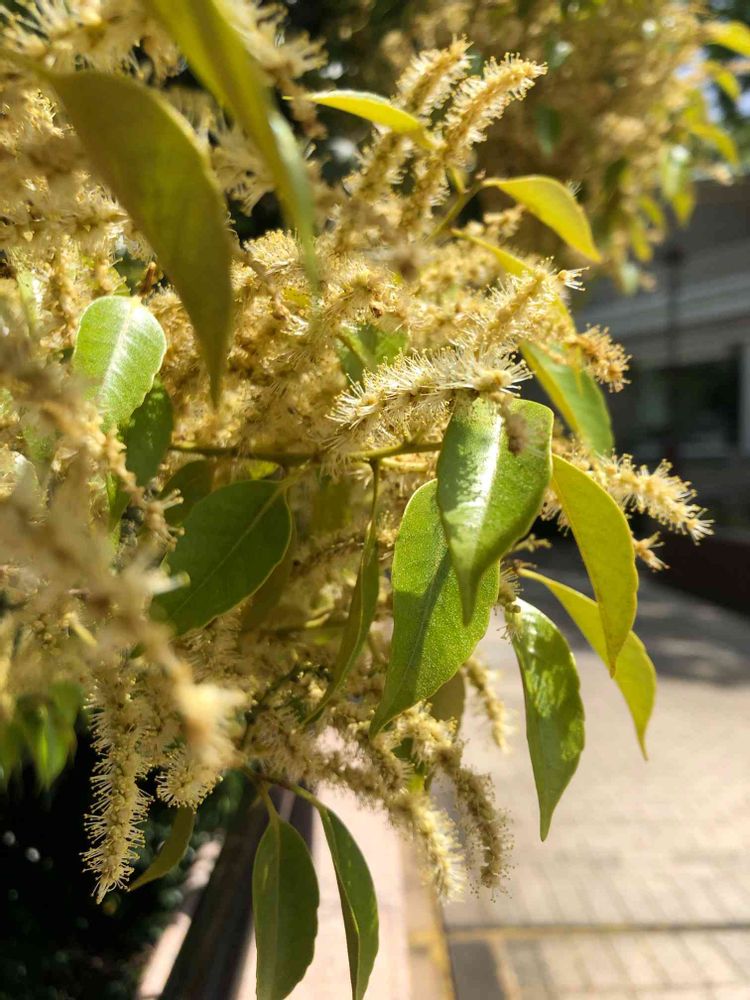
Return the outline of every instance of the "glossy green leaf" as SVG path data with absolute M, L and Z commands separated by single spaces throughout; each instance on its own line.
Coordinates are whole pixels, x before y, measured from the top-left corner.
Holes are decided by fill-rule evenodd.
M 564 638 L 554 624 L 535 608 L 519 599 L 520 612 L 510 618 L 512 642 L 520 668 L 524 693 L 527 739 L 537 792 L 540 812 L 540 837 L 546 840 L 554 810 L 576 769 L 584 744 L 584 711 L 579 691 L 579 680 L 573 656 Z
M 437 501 L 437 481 L 431 481 L 415 492 L 406 508 L 395 547 L 392 572 L 394 628 L 383 696 L 371 724 L 370 732 L 373 736 L 398 714 L 418 702 L 429 698 L 452 677 L 469 656 L 486 631 L 499 586 L 499 569 L 496 564 L 488 570 L 479 586 L 475 611 L 470 623 L 464 626 L 458 580 L 452 567 Z
M 438 501 L 452 562 L 460 587 L 464 623 L 468 623 L 473 615 L 478 587 L 487 569 L 509 550 L 515 542 L 529 531 L 541 507 L 551 474 L 551 442 L 553 414 L 546 406 L 526 400 L 514 400 L 507 405 L 512 420 L 519 422 L 510 444 L 503 417 L 497 405 L 480 397 L 459 401 L 445 434 L 437 466 Z
M 570 190 L 556 179 L 539 174 L 505 180 L 492 178 L 483 182 L 483 187 L 496 187 L 526 207 L 529 211 L 557 233 L 566 243 L 593 261 L 600 262 L 601 256 L 595 245 L 587 217 Z
M 741 21 L 736 20 L 732 21 L 712 21 L 705 25 L 709 41 L 714 44 L 722 46 L 745 57 L 750 57 L 750 26 Z
M 166 338 L 158 321 L 137 299 L 120 296 L 108 296 L 94 300 L 81 316 L 72 357 L 72 367 L 86 382 L 101 414 L 105 427 L 124 423 L 143 402 L 153 383 L 166 351 Z
M 368 527 L 359 569 L 352 595 L 349 612 L 336 659 L 332 668 L 330 683 L 322 699 L 308 721 L 313 721 L 318 718 L 323 710 L 341 689 L 360 655 L 370 629 L 376 611 L 379 591 L 379 567 L 376 524 L 373 518 Z
M 132 418 L 123 435 L 126 452 L 126 466 L 134 475 L 139 485 L 146 486 L 157 474 L 171 441 L 173 426 L 173 411 L 170 397 L 163 385 L 157 380 L 137 410 L 133 413 Z
M 343 111 L 382 126 L 396 133 L 417 133 L 417 138 L 429 145 L 423 123 L 414 115 L 398 107 L 382 96 L 373 93 L 347 89 L 340 89 L 331 91 L 306 94 L 307 99 L 317 104 Z
M 633 543 L 627 520 L 615 501 L 590 476 L 558 456 L 553 456 L 552 486 L 572 531 L 597 599 L 605 641 L 606 660 L 611 672 L 615 672 L 618 656 L 632 628 L 636 615 L 638 580 Z
M 168 559 L 170 574 L 187 574 L 190 581 L 186 587 L 156 596 L 153 605 L 156 616 L 168 619 L 178 635 L 202 626 L 235 606 L 258 589 L 284 557 L 291 537 L 291 516 L 284 494 L 284 483 L 261 481 L 240 481 L 221 488 L 195 504 L 184 523 L 184 532 Z
M 169 508 L 165 515 L 167 523 L 174 526 L 182 523 L 198 501 L 202 499 L 210 493 L 213 486 L 214 468 L 211 462 L 203 460 L 189 462 L 176 471 L 165 484 L 162 494 L 164 498 L 178 491 L 182 499 L 182 503 Z
M 622 694 L 631 715 L 643 756 L 647 757 L 645 738 L 646 731 L 654 706 L 657 683 L 655 668 L 641 640 L 631 630 L 618 656 L 614 679 Z M 567 586 L 530 570 L 521 570 L 521 576 L 543 583 L 560 602 L 596 653 L 607 664 L 607 650 L 598 607 L 595 601 Z
M 168 874 L 182 859 L 190 843 L 195 821 L 195 813 L 193 809 L 183 806 L 176 810 L 170 832 L 153 861 L 145 871 L 128 887 L 129 891 L 133 891 Z
M 612 452 L 614 444 L 610 417 L 602 391 L 590 375 L 576 366 L 572 358 L 570 364 L 557 360 L 537 345 L 526 341 L 521 343 L 521 351 L 524 359 L 551 401 L 574 433 L 595 452 L 605 454 Z
M 319 896 L 316 876 L 307 846 L 298 831 L 273 814 L 257 849 L 253 871 L 253 913 L 257 950 L 256 992 L 257 1000 L 283 1000 L 302 978 L 313 957 L 315 936 L 317 932 L 317 911 Z
M 217 398 L 232 326 L 233 299 L 230 278 L 231 247 L 226 221 L 226 204 L 205 152 L 187 123 L 162 96 L 127 76 L 85 71 L 64 74 L 44 71 L 44 75 L 56 90 L 91 162 L 152 246 L 161 265 L 175 287 L 189 315 L 211 379 L 213 396 Z
M 325 835 L 335 870 L 345 929 L 353 1000 L 360 1000 L 364 997 L 378 950 L 379 938 L 379 927 L 377 901 L 374 885 L 366 862 L 358 846 L 345 826 L 335 814 L 321 804 L 317 804 Z
M 147 6 L 157 14 L 177 43 L 198 76 L 253 142 L 264 161 L 274 182 L 288 225 L 296 231 L 303 249 L 307 272 L 313 284 L 317 284 L 317 266 L 314 249 L 313 208 L 312 192 L 303 160 L 290 126 L 273 103 L 264 72 L 246 46 L 230 4 L 223 0 L 146 0 Z

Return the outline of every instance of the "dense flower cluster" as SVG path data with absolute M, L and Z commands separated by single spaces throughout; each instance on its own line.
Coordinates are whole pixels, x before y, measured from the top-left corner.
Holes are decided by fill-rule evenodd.
M 419 0 L 407 10 L 397 7 L 375 19 L 367 16 L 365 3 L 350 3 L 343 22 L 339 5 L 331 5 L 329 18 L 343 40 L 341 58 L 345 73 L 371 87 L 376 76 L 404 69 L 416 49 L 444 45 L 466 32 L 486 59 L 496 53 L 498 45 L 548 65 L 548 76 L 521 107 L 509 108 L 501 129 L 494 130 L 478 156 L 479 166 L 492 174 L 550 174 L 580 187 L 580 194 L 611 268 L 627 283 L 635 275 L 632 266 L 624 267 L 630 256 L 646 262 L 666 229 L 664 206 L 670 204 L 681 221 L 689 216 L 694 199 L 692 175 L 695 170 L 727 180 L 736 155 L 731 138 L 718 125 L 707 98 L 712 85 L 723 89 L 731 100 L 739 95 L 739 85 L 726 65 L 706 58 L 701 48 L 710 37 L 705 26 L 711 15 L 710 3 L 678 0 L 600 0 L 570 3 L 557 0 L 521 4 L 514 0 Z M 538 228 L 526 225 L 519 236 L 521 244 L 535 250 L 552 245 Z M 379 50 L 380 59 L 346 59 L 351 48 Z
M 296 240 L 284 230 L 233 243 L 235 325 L 221 402 L 213 409 L 186 312 L 129 217 L 98 182 L 53 92 L 12 62 L 4 62 L 0 79 L 0 241 L 5 253 L 5 276 L 0 284 L 0 508 L 2 615 L 0 622 L 0 725 L 10 725 L 23 699 L 42 698 L 55 681 L 74 681 L 85 693 L 101 762 L 95 775 L 88 864 L 97 875 L 99 896 L 129 880 L 148 804 L 141 779 L 156 771 L 159 795 L 171 803 L 196 807 L 229 767 L 253 766 L 289 782 L 340 782 L 417 837 L 438 886 L 451 892 L 461 881 L 463 851 L 474 848 L 484 884 L 496 885 L 506 866 L 507 835 L 486 780 L 465 767 L 454 721 L 437 719 L 427 704 L 416 705 L 371 740 L 367 729 L 383 688 L 391 596 L 383 573 L 375 624 L 348 682 L 311 726 L 302 722 L 323 696 L 335 658 L 367 524 L 372 464 L 379 464 L 378 538 L 383 569 L 389 562 L 401 513 L 415 488 L 434 476 L 436 452 L 456 398 L 472 393 L 506 406 L 531 374 L 517 353 L 522 341 L 572 360 L 609 389 L 622 388 L 627 358 L 601 331 L 577 332 L 562 301 L 578 276 L 529 256 L 523 275 L 509 276 L 486 244 L 514 227 L 514 210 L 455 233 L 438 225 L 452 199 L 451 172 L 465 169 L 488 127 L 542 75 L 542 65 L 512 56 L 472 73 L 465 41 L 444 48 L 423 52 L 403 71 L 393 102 L 427 122 L 440 109 L 431 143 L 421 145 L 408 135 L 377 131 L 362 152 L 359 170 L 333 189 L 322 182 L 314 156 L 307 161 L 321 227 L 315 244 L 322 276 L 319 295 L 312 296 Z M 148 612 L 153 597 L 176 585 L 160 567 L 179 534 L 180 490 L 169 481 L 197 457 L 215 485 L 290 472 L 295 535 L 278 601 L 262 614 L 255 597 L 178 640 Z M 169 344 L 160 377 L 174 407 L 173 443 L 155 478 L 143 487 L 128 468 L 118 429 L 106 429 L 69 364 L 78 321 L 92 300 L 130 287 L 160 322 Z M 143 7 L 128 0 L 39 0 L 6 22 L 1 45 L 47 67 L 88 66 L 137 76 L 155 88 L 169 82 L 182 68 L 174 45 Z M 646 510 L 666 525 L 699 537 L 708 530 L 682 482 L 661 466 L 653 475 L 561 435 L 556 447 L 598 480 L 625 509 Z M 204 143 L 225 193 L 248 210 L 272 186 L 250 141 L 205 97 L 170 84 L 168 95 Z M 244 39 L 309 136 L 320 130 L 298 78 L 324 57 L 308 39 L 284 38 L 277 13 L 237 0 L 231 5 Z M 506 742 L 505 715 L 485 668 L 473 658 L 462 669 L 501 746 Z M 423 774 L 443 774 L 455 792 L 460 829 L 435 804 Z M 126 514 L 113 526 L 109 521 L 107 483 L 126 492 Z M 500 600 L 512 605 L 517 589 L 509 562 L 505 566 Z

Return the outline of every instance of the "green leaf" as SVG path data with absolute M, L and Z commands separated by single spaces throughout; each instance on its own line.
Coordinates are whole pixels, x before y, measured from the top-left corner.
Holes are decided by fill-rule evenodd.
M 633 543 L 627 520 L 615 501 L 590 476 L 558 456 L 553 456 L 552 486 L 576 541 L 597 599 L 605 641 L 606 654 L 605 660 L 614 675 L 618 656 L 631 630 L 636 615 L 638 580 Z
M 244 609 L 241 620 L 241 627 L 243 631 L 251 630 L 266 620 L 281 600 L 290 577 L 293 565 L 295 532 L 293 520 L 290 540 L 285 555 L 258 590 L 251 596 L 248 606 Z
M 350 523 L 352 515 L 352 496 L 354 484 L 350 478 L 344 477 L 335 479 L 322 474 L 319 479 L 319 487 L 313 501 L 312 514 L 310 522 L 310 535 L 318 535 L 338 531 Z
M 714 44 L 720 45 L 745 57 L 750 57 L 750 26 L 740 21 L 715 21 L 705 24 L 709 41 Z
M 16 717 L 0 722 L 0 788 L 6 789 L 11 776 L 22 763 L 24 748 L 24 736 L 19 722 Z
M 173 426 L 173 413 L 171 401 L 167 392 L 157 379 L 141 405 L 134 413 L 123 435 L 126 452 L 126 466 L 134 475 L 138 484 L 144 488 L 156 475 L 170 443 Z M 110 528 L 114 530 L 129 502 L 129 494 L 118 485 L 115 477 L 110 476 L 107 483 L 110 500 Z
M 367 529 L 359 570 L 353 591 L 348 615 L 337 656 L 331 672 L 331 680 L 323 697 L 307 721 L 313 721 L 319 717 L 321 713 L 344 684 L 352 668 L 358 659 L 370 629 L 376 611 L 379 591 L 379 568 L 376 525 L 374 516 Z
M 226 223 L 226 204 L 205 152 L 187 123 L 162 96 L 127 76 L 85 71 L 63 74 L 45 70 L 43 74 L 56 90 L 91 162 L 152 246 L 161 265 L 175 287 L 191 319 L 210 376 L 213 396 L 217 399 L 232 326 L 233 297 L 230 279 L 231 244 Z
M 530 175 L 506 180 L 491 178 L 483 182 L 483 187 L 496 187 L 523 205 L 541 221 L 552 229 L 569 245 L 593 261 L 600 262 L 601 256 L 595 245 L 587 217 L 570 190 L 554 178 L 540 175 Z
M 614 680 L 621 692 L 631 715 L 643 757 L 647 758 L 645 735 L 654 705 L 657 685 L 656 671 L 642 641 L 631 630 L 617 659 Z M 530 570 L 520 570 L 520 576 L 543 583 L 560 602 L 593 649 L 606 664 L 607 652 L 598 606 L 592 599 L 563 584 Z
M 561 136 L 562 124 L 559 112 L 554 108 L 540 104 L 535 110 L 534 117 L 536 135 L 543 154 L 548 157 L 552 156 Z
M 88 306 L 82 315 L 78 329 L 72 359 L 73 369 L 87 381 L 102 417 L 105 427 L 124 423 L 143 402 L 160 368 L 166 349 L 166 339 L 160 324 L 138 299 L 121 296 L 108 296 L 97 299 Z
M 75 724 L 83 703 L 83 692 L 78 684 L 67 681 L 58 681 L 49 686 L 48 693 L 51 702 L 60 719 L 72 728 Z
M 378 950 L 379 936 L 378 908 L 374 885 L 366 862 L 357 844 L 345 826 L 333 812 L 316 802 L 333 863 L 336 875 L 346 935 L 353 1000 L 363 999 Z
M 152 605 L 156 613 L 169 620 L 178 635 L 202 626 L 235 606 L 258 589 L 284 557 L 291 537 L 291 518 L 282 483 L 263 481 L 242 481 L 225 486 L 196 503 L 184 523 L 184 532 L 168 559 L 170 574 L 188 574 L 190 585 L 157 596 Z
M 75 745 L 75 732 L 73 726 L 51 705 L 19 705 L 17 719 L 28 751 L 34 766 L 40 786 L 48 789 L 63 770 Z
M 430 481 L 415 492 L 406 508 L 395 547 L 392 572 L 394 629 L 383 697 L 371 724 L 369 735 L 373 736 L 398 714 L 416 703 L 429 698 L 452 677 L 469 656 L 486 631 L 499 586 L 499 568 L 495 564 L 484 576 L 479 586 L 475 612 L 469 624 L 464 626 L 458 581 L 452 566 L 437 502 L 437 481 Z
M 574 433 L 595 452 L 603 454 L 611 453 L 614 445 L 610 417 L 602 391 L 590 375 L 576 366 L 571 357 L 571 363 L 557 360 L 540 347 L 525 341 L 521 345 L 521 351 L 525 361 L 556 408 Z
M 509 443 L 505 422 L 498 406 L 481 398 L 460 400 L 446 431 L 437 467 L 438 499 L 444 529 L 461 594 L 464 624 L 468 623 L 473 615 L 478 587 L 487 569 L 509 550 L 516 541 L 528 532 L 541 507 L 551 474 L 551 442 L 553 414 L 546 406 L 524 400 L 514 400 L 507 405 L 512 419 L 518 421 L 519 449 L 515 445 L 516 437 Z
M 273 104 L 263 71 L 245 44 L 230 5 L 224 0 L 149 0 L 147 6 L 155 12 L 175 39 L 191 66 L 220 104 L 229 112 L 257 148 L 273 179 L 288 225 L 296 231 L 303 249 L 307 272 L 313 285 L 317 284 L 317 266 L 314 248 L 313 197 L 304 162 L 289 124 Z
M 466 686 L 463 673 L 459 671 L 454 676 L 435 692 L 431 699 L 431 713 L 434 718 L 440 721 L 447 721 L 454 720 L 456 724 L 456 732 L 460 726 L 464 711 L 466 695 Z
M 195 813 L 193 809 L 183 806 L 176 810 L 170 832 L 157 855 L 147 869 L 128 887 L 128 891 L 133 891 L 168 874 L 182 859 L 190 843 L 195 821 Z
M 362 324 L 339 331 L 338 335 L 341 341 L 336 347 L 344 372 L 352 383 L 361 383 L 364 372 L 375 368 L 379 365 L 393 361 L 406 347 L 408 338 L 404 330 L 385 331 L 372 324 Z
M 165 485 L 161 495 L 162 499 L 177 491 L 181 494 L 182 503 L 169 508 L 165 516 L 167 523 L 174 526 L 182 523 L 198 501 L 202 499 L 210 493 L 213 486 L 214 468 L 211 462 L 203 460 L 189 462 L 176 471 Z
M 520 612 L 509 617 L 513 646 L 518 660 L 524 691 L 527 739 L 534 775 L 540 811 L 540 837 L 546 839 L 554 810 L 576 769 L 584 744 L 584 711 L 579 692 L 579 680 L 573 656 L 564 638 L 554 624 L 536 608 L 518 599 Z
M 414 115 L 392 104 L 388 99 L 373 93 L 348 89 L 340 89 L 331 91 L 306 94 L 306 99 L 320 105 L 340 110 L 385 127 L 394 132 L 403 134 L 417 133 L 416 139 L 423 144 L 430 145 L 423 123 Z
M 313 865 L 305 842 L 296 829 L 273 814 L 257 849 L 253 872 L 253 913 L 257 950 L 257 1000 L 280 1000 L 288 995 L 302 978 L 313 957 L 317 929 L 318 885 Z
M 173 427 L 173 412 L 171 400 L 168 393 L 157 379 L 143 402 L 135 411 L 130 422 L 123 435 L 126 448 L 126 466 L 134 475 L 139 486 L 146 486 L 157 474 L 170 444 Z

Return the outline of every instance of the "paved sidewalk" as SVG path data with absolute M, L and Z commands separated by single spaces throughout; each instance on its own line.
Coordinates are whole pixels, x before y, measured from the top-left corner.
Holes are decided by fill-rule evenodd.
M 482 737 L 482 723 L 468 716 L 462 730 L 470 734 L 468 760 L 492 775 L 500 803 L 510 809 L 516 844 L 508 895 L 491 902 L 484 894 L 445 907 L 444 917 L 458 1000 L 601 998 L 605 1000 L 750 1000 L 750 620 L 646 581 L 642 586 L 637 630 L 646 643 L 660 675 L 660 688 L 649 736 L 650 763 L 642 761 L 623 701 L 602 664 L 588 651 L 560 607 L 539 585 L 529 585 L 525 595 L 563 627 L 577 655 L 587 716 L 587 744 L 579 768 L 555 813 L 547 843 L 539 842 L 537 805 L 525 741 L 522 695 L 512 652 L 496 630 L 483 644 L 484 654 L 501 673 L 500 692 L 517 714 L 512 754 L 503 756 Z M 555 573 L 573 586 L 583 586 L 580 575 Z

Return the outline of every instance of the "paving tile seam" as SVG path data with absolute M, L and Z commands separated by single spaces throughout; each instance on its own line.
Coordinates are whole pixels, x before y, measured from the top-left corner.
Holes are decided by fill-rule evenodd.
M 504 925 L 480 924 L 449 928 L 445 932 L 449 939 L 459 941 L 487 937 L 495 939 L 502 938 L 508 940 L 532 939 L 552 936 L 642 934 L 701 934 L 717 932 L 729 932 L 746 933 L 750 932 L 750 922 L 666 923 L 620 923 L 542 924 Z

